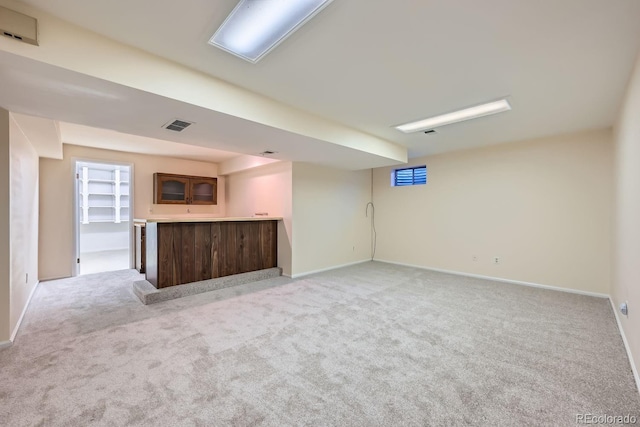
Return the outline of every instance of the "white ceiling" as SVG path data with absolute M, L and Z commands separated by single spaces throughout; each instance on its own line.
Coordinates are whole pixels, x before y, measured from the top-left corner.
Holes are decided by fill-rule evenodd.
M 336 0 L 257 64 L 251 64 L 206 44 L 207 40 L 235 5 L 236 0 L 149 0 L 96 2 L 73 0 L 28 0 L 24 2 L 108 37 L 183 64 L 284 103 L 408 147 L 410 156 L 416 156 L 613 125 L 640 43 L 640 0 L 436 0 L 432 1 L 398 0 L 392 1 Z M 508 95 L 513 111 L 439 129 L 437 134 L 401 134 L 390 126 L 496 99 Z M 87 117 L 82 124 L 131 131 L 115 122 L 124 119 L 121 114 L 108 117 Z M 228 134 L 214 132 L 202 136 L 211 147 L 234 151 Z M 264 129 L 233 131 L 233 138 L 259 137 Z M 106 102 L 119 91 L 110 89 L 104 94 L 97 94 Z M 150 136 L 146 129 L 135 134 Z M 331 152 L 328 163 L 337 156 Z
M 188 144 L 184 144 L 123 133 L 111 130 L 95 128 L 76 124 L 61 122 L 60 127 L 61 138 L 65 143 L 119 151 L 171 157 L 215 163 L 220 163 L 237 156 L 237 153 L 219 150 Z

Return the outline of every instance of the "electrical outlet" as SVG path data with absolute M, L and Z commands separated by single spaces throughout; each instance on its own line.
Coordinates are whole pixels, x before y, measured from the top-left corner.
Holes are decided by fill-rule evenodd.
M 500 258 L 498 257 L 494 257 L 494 264 L 500 264 Z
M 478 257 L 475 255 L 472 256 L 472 261 L 476 262 L 478 261 Z
M 628 302 L 626 301 L 622 303 L 621 303 L 619 308 L 620 308 L 621 313 L 625 316 L 628 316 Z

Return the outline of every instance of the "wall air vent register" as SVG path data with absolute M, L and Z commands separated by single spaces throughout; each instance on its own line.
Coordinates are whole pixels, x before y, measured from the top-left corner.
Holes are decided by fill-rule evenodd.
M 38 46 L 38 27 L 36 19 L 27 15 L 13 11 L 4 7 L 0 6 L 0 34 L 18 41 Z

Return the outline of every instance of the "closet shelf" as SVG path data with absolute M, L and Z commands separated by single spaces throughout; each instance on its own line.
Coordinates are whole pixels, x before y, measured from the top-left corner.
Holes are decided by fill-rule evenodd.
M 95 165 L 87 165 L 78 170 L 81 218 L 82 224 L 99 223 L 115 223 L 128 222 L 129 212 L 129 172 L 121 171 L 119 166 Z

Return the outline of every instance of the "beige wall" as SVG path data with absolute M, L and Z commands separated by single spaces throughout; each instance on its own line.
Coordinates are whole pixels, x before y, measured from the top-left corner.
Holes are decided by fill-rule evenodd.
M 19 127 L 15 120 L 11 117 L 10 126 L 10 181 L 11 185 L 10 204 L 11 244 L 10 248 L 11 274 L 11 332 L 15 335 L 19 320 L 27 305 L 31 294 L 38 282 L 38 219 L 39 215 L 38 196 L 38 175 L 39 159 L 35 149 Z
M 284 218 L 279 226 L 278 241 L 278 264 L 283 270 L 283 274 L 291 276 L 292 240 L 292 162 L 277 162 L 233 174 L 226 177 L 226 210 L 228 216 L 237 217 L 249 217 L 257 213 L 267 213 L 271 216 Z
M 640 369 L 640 171 L 640 57 L 639 57 L 627 91 L 626 99 L 621 110 L 615 130 L 614 158 L 615 170 L 614 182 L 615 194 L 613 229 L 613 268 L 611 294 L 616 307 L 621 303 L 627 301 L 629 306 L 628 318 L 618 312 L 625 335 L 635 363 L 636 379 L 638 381 L 637 373 Z
M 10 125 L 10 117 L 8 111 L 0 108 L 0 345 L 9 341 L 11 333 L 10 310 Z
M 293 277 L 311 272 L 370 259 L 370 219 L 365 216 L 366 206 L 370 199 L 371 191 L 371 170 L 345 171 L 303 163 L 293 163 Z
M 374 170 L 374 201 L 376 206 L 377 246 L 376 259 L 565 288 L 608 295 L 610 276 L 610 220 L 612 161 L 612 135 L 608 129 L 451 153 L 411 160 L 411 165 L 427 164 L 428 184 L 410 187 L 390 187 L 391 167 Z M 500 257 L 500 264 L 494 264 L 493 257 Z
M 19 320 L 27 305 L 30 295 L 38 281 L 38 159 L 37 153 L 8 111 L 0 108 L 0 344 L 7 342 L 15 336 Z
M 217 165 L 212 163 L 183 160 L 171 158 L 128 153 L 69 145 L 65 144 L 63 160 L 40 159 L 40 211 L 39 272 L 41 280 L 71 276 L 74 255 L 73 224 L 74 160 L 113 161 L 133 164 L 134 176 L 133 198 L 134 218 L 156 218 L 169 216 L 182 217 L 225 216 L 225 185 L 223 176 L 218 179 L 218 206 L 176 205 L 153 205 L 153 172 L 160 172 L 204 176 L 217 176 Z

